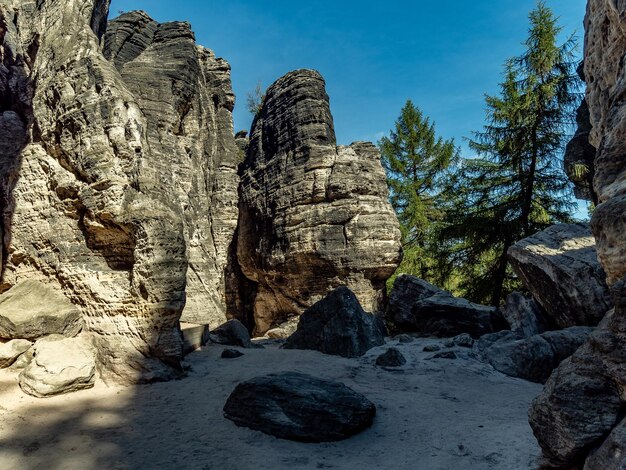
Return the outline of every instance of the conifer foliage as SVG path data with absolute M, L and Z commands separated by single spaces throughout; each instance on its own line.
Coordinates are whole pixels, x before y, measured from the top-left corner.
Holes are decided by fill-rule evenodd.
M 437 224 L 443 219 L 443 213 L 440 207 L 441 176 L 444 172 L 459 155 L 453 140 L 444 140 L 436 135 L 435 125 L 408 99 L 389 137 L 383 137 L 379 144 L 390 190 L 390 199 L 400 221 L 404 253 L 404 260 L 398 271 L 411 273 L 424 278 L 432 278 L 435 261 L 430 254 L 430 249 Z
M 499 96 L 486 96 L 486 125 L 470 142 L 470 148 L 477 152 L 477 157 L 462 161 L 457 172 L 450 178 L 447 191 L 445 224 L 438 233 L 440 253 L 447 261 L 450 273 L 455 273 L 461 293 L 474 300 L 498 305 L 506 293 L 517 286 L 507 259 L 507 251 L 512 244 L 553 224 L 570 221 L 574 207 L 569 183 L 562 169 L 561 157 L 572 126 L 572 121 L 579 98 L 573 51 L 576 45 L 573 38 L 560 45 L 557 41 L 560 30 L 552 11 L 541 1 L 529 15 L 530 27 L 523 54 L 508 61 L 505 66 L 505 73 Z

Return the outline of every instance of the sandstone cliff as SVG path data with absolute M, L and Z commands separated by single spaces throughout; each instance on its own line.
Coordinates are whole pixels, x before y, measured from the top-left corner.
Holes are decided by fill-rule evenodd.
M 237 216 L 235 167 L 237 152 L 232 131 L 231 111 L 234 103 L 227 63 L 196 44 L 187 23 L 158 24 L 142 13 L 131 13 L 113 21 L 105 34 L 109 0 L 41 1 L 0 0 L 0 233 L 2 243 L 0 293 L 28 278 L 41 281 L 64 294 L 81 311 L 87 331 L 92 334 L 101 371 L 125 382 L 164 379 L 176 375 L 181 354 L 179 320 L 186 301 L 185 318 L 216 323 L 224 318 L 224 267 Z
M 346 285 L 354 292 L 366 311 L 378 311 L 384 294 L 385 281 L 394 272 L 401 258 L 400 235 L 397 219 L 388 201 L 388 192 L 378 150 L 370 143 L 360 142 L 347 146 L 337 146 L 325 83 L 319 73 L 309 70 L 298 70 L 285 75 L 268 88 L 263 105 L 253 123 L 247 155 L 241 169 L 237 255 L 238 263 L 249 285 L 243 291 L 251 296 L 247 302 L 238 302 L 245 310 L 237 312 L 244 321 L 254 321 L 256 332 L 262 334 L 273 324 L 285 319 L 289 314 L 300 313 L 340 285 Z
M 612 290 L 615 306 L 615 314 L 607 316 L 588 342 L 556 370 L 531 409 L 530 422 L 550 464 L 562 468 L 581 466 L 592 450 L 603 442 L 615 427 L 615 430 L 603 446 L 588 459 L 585 469 L 617 469 L 626 466 L 626 457 L 619 447 L 610 444 L 621 439 L 622 428 L 616 426 L 622 418 L 626 403 L 626 373 L 624 367 L 626 358 L 626 158 L 626 103 L 623 98 L 626 91 L 626 70 L 624 59 L 626 52 L 626 0 L 589 0 L 585 22 L 586 33 L 585 38 L 584 74 L 587 85 L 586 100 L 589 106 L 591 129 L 588 143 L 596 149 L 594 187 L 600 203 L 592 217 L 592 229 L 596 239 L 599 258 L 607 274 L 607 281 Z

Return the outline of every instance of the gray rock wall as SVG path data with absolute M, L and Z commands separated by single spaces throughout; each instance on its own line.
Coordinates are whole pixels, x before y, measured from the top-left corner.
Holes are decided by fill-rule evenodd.
M 230 114 L 233 104 L 228 65 L 207 50 L 196 46 L 187 23 L 157 24 L 144 14 L 130 14 L 113 23 L 105 41 L 108 60 L 102 53 L 99 39 L 104 34 L 108 0 L 53 1 L 39 2 L 0 0 L 0 185 L 2 254 L 1 293 L 25 278 L 39 280 L 61 291 L 81 310 L 87 330 L 93 335 L 101 373 L 125 382 L 163 379 L 176 375 L 181 354 L 179 319 L 187 301 L 187 319 L 215 321 L 224 317 L 223 270 L 236 219 L 235 168 L 236 151 Z
M 624 392 L 626 384 L 626 283 L 626 103 L 623 98 L 626 91 L 626 69 L 624 59 L 626 52 L 626 0 L 588 0 L 585 22 L 584 74 L 587 85 L 586 99 L 589 107 L 591 125 L 590 144 L 596 149 L 594 185 L 600 204 L 594 211 L 591 224 L 596 241 L 599 258 L 607 275 L 607 282 L 611 288 L 616 312 L 606 316 L 589 340 L 574 355 L 555 370 L 542 393 L 534 402 L 530 412 L 530 423 L 551 465 L 558 468 L 582 467 L 590 451 L 600 446 L 584 468 L 623 469 L 620 447 L 611 443 L 623 433 L 621 427 L 615 428 L 622 418 L 626 403 Z
M 346 285 L 354 292 L 366 311 L 378 311 L 384 294 L 384 282 L 395 270 L 401 259 L 400 234 L 397 219 L 388 201 L 388 192 L 378 150 L 370 143 L 361 142 L 346 146 L 337 146 L 325 83 L 319 73 L 309 70 L 298 70 L 285 75 L 268 89 L 263 105 L 253 124 L 246 159 L 241 170 L 237 258 L 242 272 L 254 285 L 250 312 L 237 312 L 244 319 L 253 317 L 257 333 L 262 333 L 291 314 L 299 314 L 339 285 Z

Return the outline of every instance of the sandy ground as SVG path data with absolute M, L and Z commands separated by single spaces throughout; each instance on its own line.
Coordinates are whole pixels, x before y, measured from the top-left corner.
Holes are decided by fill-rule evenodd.
M 109 469 L 194 469 L 237 470 L 260 469 L 410 469 L 415 470 L 536 469 L 539 450 L 527 421 L 527 411 L 532 398 L 539 393 L 540 385 L 504 376 L 488 366 L 469 359 L 425 359 L 433 355 L 422 351 L 423 346 L 440 341 L 421 339 L 397 346 L 409 360 L 405 366 L 394 372 L 374 366 L 374 360 L 386 347 L 373 349 L 360 359 L 346 359 L 309 351 L 282 350 L 271 344 L 264 349 L 242 350 L 246 355 L 237 359 L 220 359 L 222 347 L 211 345 L 186 357 L 191 369 L 188 377 L 180 381 L 133 387 L 107 386 L 100 381 L 94 389 L 47 399 L 37 399 L 23 394 L 17 384 L 17 373 L 6 370 L 0 371 L 0 470 Z M 292 370 L 340 381 L 365 395 L 378 406 L 374 426 L 362 433 L 340 443 L 306 444 L 277 439 L 259 432 L 238 427 L 223 417 L 222 408 L 228 396 L 238 382 L 261 374 Z

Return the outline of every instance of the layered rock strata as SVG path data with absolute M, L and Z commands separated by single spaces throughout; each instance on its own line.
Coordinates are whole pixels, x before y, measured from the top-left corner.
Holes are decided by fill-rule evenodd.
M 541 395 L 534 401 L 530 414 L 530 423 L 543 449 L 549 465 L 561 468 L 581 467 L 591 451 L 600 446 L 588 460 L 585 468 L 600 468 L 611 470 L 624 467 L 620 445 L 612 444 L 624 434 L 618 423 L 622 420 L 626 406 L 626 372 L 624 367 L 626 359 L 626 187 L 626 104 L 623 99 L 626 88 L 626 67 L 623 59 L 626 52 L 626 2 L 613 0 L 589 0 L 587 6 L 584 63 L 584 73 L 587 85 L 586 99 L 589 106 L 592 129 L 588 140 L 598 151 L 595 161 L 594 189 L 601 204 L 594 211 L 591 226 L 596 239 L 598 255 L 605 271 L 615 304 L 615 313 L 606 317 L 587 343 L 553 373 Z
M 253 122 L 247 154 L 241 170 L 237 257 L 242 273 L 253 285 L 249 312 L 239 312 L 243 321 L 253 319 L 257 333 L 262 334 L 294 313 L 299 314 L 339 285 L 346 285 L 355 293 L 365 310 L 378 311 L 381 307 L 386 279 L 394 272 L 401 258 L 400 234 L 397 219 L 388 201 L 388 191 L 379 153 L 372 143 L 359 142 L 348 146 L 337 146 L 325 83 L 319 73 L 309 70 L 297 70 L 282 77 L 268 89 L 261 109 Z
M 157 380 L 176 376 L 181 355 L 179 319 L 187 301 L 187 318 L 208 321 L 224 317 L 223 269 L 236 218 L 236 152 L 230 114 L 233 104 L 228 65 L 207 50 L 196 46 L 188 23 L 157 24 L 142 13 L 127 14 L 112 22 L 104 40 L 105 58 L 99 41 L 105 34 L 109 0 L 95 0 L 28 2 L 0 0 L 0 179 L 1 293 L 24 279 L 38 280 L 66 296 L 78 308 L 95 345 L 100 372 L 125 382 Z

